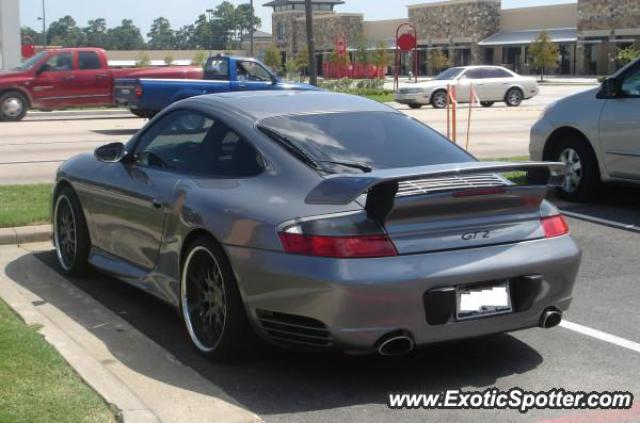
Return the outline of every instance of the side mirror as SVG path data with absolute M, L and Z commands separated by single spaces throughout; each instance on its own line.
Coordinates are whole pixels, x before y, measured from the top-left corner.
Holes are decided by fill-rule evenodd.
M 607 98 L 609 99 L 618 97 L 618 84 L 616 78 L 608 78 L 603 81 L 600 91 L 598 94 L 598 98 Z
M 107 163 L 114 163 L 122 161 L 127 155 L 126 148 L 124 144 L 119 142 L 115 142 L 98 147 L 94 152 L 96 159 L 102 162 Z
M 51 71 L 51 68 L 52 69 L 50 65 L 45 63 L 38 69 L 37 73 L 40 74 L 46 72 Z

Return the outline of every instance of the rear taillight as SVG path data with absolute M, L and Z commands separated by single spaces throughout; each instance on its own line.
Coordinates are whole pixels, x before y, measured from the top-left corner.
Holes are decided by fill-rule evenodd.
M 396 256 L 398 253 L 393 243 L 381 226 L 368 217 L 366 213 L 354 212 L 336 215 L 318 216 L 300 221 L 283 224 L 278 234 L 285 252 L 293 254 L 337 258 L 367 258 Z
M 341 236 L 306 235 L 280 232 L 279 236 L 285 251 L 288 253 L 323 257 L 340 258 L 367 258 L 396 256 L 397 252 L 394 245 L 386 235 Z
M 540 220 L 545 234 L 545 238 L 551 238 L 561 236 L 569 233 L 569 229 L 568 225 L 566 221 L 562 215 L 554 215 L 556 216 L 544 217 Z
M 142 97 L 143 95 L 143 88 L 141 84 L 136 84 L 135 89 L 135 96 L 138 97 Z

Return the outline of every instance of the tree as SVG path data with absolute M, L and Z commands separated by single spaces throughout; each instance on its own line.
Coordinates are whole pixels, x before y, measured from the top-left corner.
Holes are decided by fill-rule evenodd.
M 437 49 L 432 51 L 429 59 L 431 63 L 433 69 L 438 73 L 447 68 L 451 66 L 451 61 L 449 57 L 441 50 Z
M 82 29 L 84 36 L 84 44 L 87 46 L 102 48 L 109 48 L 109 40 L 107 32 L 107 26 L 105 18 L 98 18 L 87 22 L 88 26 Z
M 191 65 L 196 66 L 203 66 L 206 64 L 207 60 L 207 55 L 205 52 L 201 51 L 196 53 L 192 59 Z
M 153 22 L 151 26 L 150 31 L 147 35 L 149 39 L 148 44 L 148 48 L 152 50 L 170 50 L 175 49 L 176 39 L 174 31 L 171 29 L 171 25 L 168 19 L 163 17 L 158 17 Z
M 76 21 L 71 16 L 67 15 L 51 23 L 47 31 L 47 37 L 50 45 L 57 45 L 65 47 L 75 47 L 83 45 L 84 38 L 81 29 L 76 25 Z
M 373 63 L 376 67 L 381 68 L 387 68 L 389 63 L 388 52 L 388 45 L 386 41 L 382 40 L 377 43 L 375 51 L 373 55 Z
M 136 58 L 135 67 L 141 67 L 139 68 L 145 67 L 149 67 L 151 63 L 151 60 L 148 54 L 144 52 L 140 52 L 137 56 Z
M 238 6 L 236 10 L 236 23 L 237 23 L 241 41 L 244 41 L 246 36 L 250 34 L 251 29 L 254 29 L 261 26 L 261 19 L 257 17 L 252 9 L 251 5 L 247 3 L 243 3 Z
M 181 50 L 186 50 L 193 49 L 197 46 L 194 45 L 194 25 L 185 25 L 176 31 L 174 36 L 176 49 Z
M 617 60 L 620 66 L 623 66 L 631 62 L 640 57 L 640 51 L 633 46 L 631 46 L 624 48 L 619 48 L 617 52 Z
M 296 54 L 293 64 L 295 71 L 299 73 L 305 71 L 309 66 L 309 53 L 307 48 L 305 47 Z
M 138 27 L 134 25 L 132 20 L 124 19 L 120 26 L 115 27 L 108 30 L 109 48 L 115 50 L 137 50 L 144 49 L 146 46 L 144 40 Z
M 534 67 L 540 71 L 541 81 L 543 81 L 546 70 L 551 66 L 557 64 L 559 51 L 557 45 L 551 41 L 551 37 L 547 31 L 542 31 L 538 38 L 530 46 L 529 51 Z
M 280 51 L 275 45 L 271 45 L 264 51 L 264 63 L 272 69 L 273 71 L 278 72 L 281 70 L 282 64 L 282 56 Z
M 34 43 L 37 44 L 42 44 L 42 33 L 37 31 L 32 28 L 28 26 L 23 26 L 20 28 L 21 34 L 21 39 L 22 41 L 25 37 L 29 37 L 32 38 Z

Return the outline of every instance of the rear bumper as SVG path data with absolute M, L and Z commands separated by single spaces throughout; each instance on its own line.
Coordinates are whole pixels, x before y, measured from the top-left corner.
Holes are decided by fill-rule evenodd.
M 262 336 L 269 337 L 258 315 L 258 310 L 280 313 L 314 319 L 325 325 L 331 340 L 330 345 L 347 351 L 372 352 L 378 340 L 391 331 L 404 330 L 410 332 L 416 344 L 420 345 L 522 329 L 536 326 L 544 309 L 551 306 L 566 311 L 571 301 L 573 288 L 582 253 L 569 235 L 559 238 L 463 250 L 374 259 L 342 260 L 309 257 L 235 247 L 225 247 L 237 277 L 242 295 L 251 321 Z M 504 315 L 464 321 L 451 321 L 445 324 L 431 325 L 427 322 L 424 295 L 429 290 L 519 277 L 529 275 L 542 275 L 541 287 L 527 310 Z

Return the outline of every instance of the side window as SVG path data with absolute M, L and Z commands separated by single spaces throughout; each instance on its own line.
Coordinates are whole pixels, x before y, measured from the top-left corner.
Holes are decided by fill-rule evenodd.
M 205 78 L 209 80 L 229 80 L 229 68 L 228 59 L 211 59 L 207 64 L 205 71 Z
M 136 148 L 136 154 L 137 161 L 140 165 L 150 167 L 176 171 L 187 172 L 196 162 L 203 146 L 206 136 L 213 124 L 213 120 L 199 113 L 190 111 L 177 111 L 166 116 L 146 132 L 142 137 Z
M 84 51 L 80 51 L 78 54 L 79 70 L 92 70 L 101 69 L 102 67 L 98 54 L 96 52 Z
M 474 68 L 476 69 L 471 69 L 465 74 L 467 78 L 472 79 L 483 79 L 488 78 L 488 75 L 485 69 L 479 68 Z
M 188 174 L 205 175 L 217 177 L 242 177 L 255 176 L 262 171 L 262 160 L 254 148 L 226 125 L 197 112 L 187 111 L 178 111 L 166 116 L 143 135 L 136 148 L 137 162 L 142 166 L 164 169 Z
M 640 97 L 640 68 L 637 68 L 633 71 L 623 80 L 621 90 L 623 95 L 629 97 Z
M 60 53 L 53 56 L 48 59 L 45 65 L 48 71 L 56 72 L 67 71 L 71 71 L 73 68 L 73 62 L 72 53 L 68 52 L 69 53 Z
M 497 68 L 489 68 L 488 71 L 490 76 L 488 77 L 493 78 L 509 78 L 513 77 L 510 73 L 503 69 Z
M 216 177 L 246 177 L 258 175 L 262 170 L 262 159 L 252 145 L 239 136 L 236 132 L 220 121 L 216 121 L 212 127 L 208 134 L 202 150 L 191 171 L 196 174 L 205 175 Z
M 264 67 L 257 63 L 253 62 L 243 61 L 245 62 L 237 62 L 237 79 L 240 81 L 251 81 L 266 82 L 271 81 L 271 75 Z

